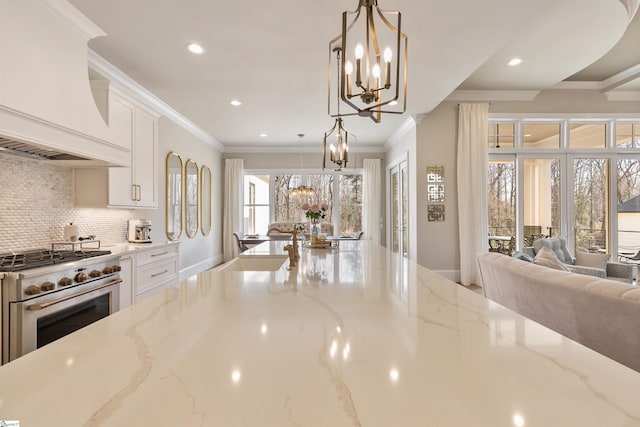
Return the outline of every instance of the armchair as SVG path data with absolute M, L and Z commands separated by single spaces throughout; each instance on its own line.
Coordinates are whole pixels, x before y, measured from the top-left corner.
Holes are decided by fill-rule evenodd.
M 537 239 L 533 242 L 533 246 L 527 246 L 523 247 L 522 252 L 534 258 L 538 251 L 544 246 L 552 250 L 557 257 L 571 272 L 588 275 L 631 283 L 634 278 L 634 271 L 635 265 L 607 261 L 609 254 L 592 254 L 584 252 L 577 253 L 577 258 L 568 250 L 566 239 L 562 237 L 556 237 L 554 238 L 545 238 Z

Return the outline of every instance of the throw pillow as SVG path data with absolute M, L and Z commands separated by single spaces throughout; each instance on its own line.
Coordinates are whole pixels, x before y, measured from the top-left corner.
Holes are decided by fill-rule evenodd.
M 534 258 L 529 255 L 519 251 L 514 251 L 513 256 L 512 254 L 513 257 L 523 261 L 532 262 Z
M 554 269 L 560 270 L 569 271 L 569 270 L 558 258 L 552 250 L 545 246 L 542 246 L 533 259 L 533 263 L 539 265 Z
M 581 251 L 576 251 L 576 265 L 582 266 L 593 267 L 602 269 L 606 270 L 608 261 L 611 255 L 604 253 L 592 253 Z
M 541 247 L 546 247 L 553 251 L 557 257 L 560 262 L 567 264 L 574 264 L 574 259 L 572 254 L 568 250 L 567 246 L 566 239 L 562 237 L 557 237 L 553 238 L 549 238 L 539 239 L 535 240 L 533 245 L 537 254 Z

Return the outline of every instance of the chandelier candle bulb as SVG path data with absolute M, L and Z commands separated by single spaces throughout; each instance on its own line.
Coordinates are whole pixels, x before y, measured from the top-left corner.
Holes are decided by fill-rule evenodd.
M 390 86 L 390 72 L 391 74 L 390 67 L 391 69 L 392 52 L 391 50 L 388 46 L 384 51 L 383 56 L 384 54 L 384 60 L 386 64 L 385 69 L 385 87 L 387 90 Z
M 355 49 L 356 65 L 356 86 L 361 86 L 362 84 L 361 73 L 361 61 L 363 56 L 364 50 L 362 44 L 358 43 L 358 44 Z

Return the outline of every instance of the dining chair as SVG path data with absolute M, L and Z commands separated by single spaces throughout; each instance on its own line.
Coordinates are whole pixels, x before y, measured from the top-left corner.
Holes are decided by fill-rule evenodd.
M 622 259 L 626 260 L 626 262 L 631 261 L 640 261 L 640 250 L 638 250 L 636 254 L 635 252 L 635 255 L 627 254 L 619 254 L 619 258 L 621 259 L 622 262 Z
M 247 250 L 249 248 L 243 243 L 242 242 L 240 236 L 238 232 L 233 232 L 234 237 L 238 245 L 240 252 L 243 252 Z

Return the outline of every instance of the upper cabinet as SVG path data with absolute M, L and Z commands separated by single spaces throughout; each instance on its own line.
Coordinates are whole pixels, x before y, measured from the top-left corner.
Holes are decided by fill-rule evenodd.
M 143 208 L 156 208 L 158 204 L 157 188 L 158 174 L 157 168 L 158 136 L 158 116 L 121 92 L 116 88 L 110 88 L 107 82 L 92 82 L 93 94 L 100 111 L 115 136 L 114 143 L 130 152 L 128 167 L 112 167 L 107 170 L 93 169 L 76 169 L 76 205 L 91 207 Z M 105 188 L 104 192 L 95 191 L 100 187 Z
M 109 189 L 108 193 L 109 201 L 108 206 L 119 207 L 157 208 L 157 125 L 157 117 L 149 112 L 137 106 L 132 106 L 132 124 L 130 129 L 132 141 L 131 158 L 131 168 L 109 168 Z M 129 115 L 121 114 L 125 120 Z M 120 108 L 119 104 L 116 108 Z

